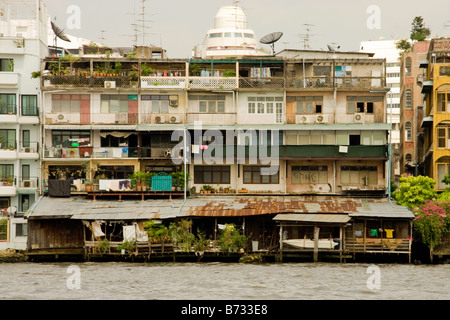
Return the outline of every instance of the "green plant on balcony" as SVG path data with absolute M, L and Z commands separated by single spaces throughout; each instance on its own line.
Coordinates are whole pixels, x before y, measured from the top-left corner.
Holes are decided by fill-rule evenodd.
M 135 180 L 136 186 L 137 191 L 142 191 L 142 185 L 145 180 L 145 173 L 141 171 L 136 171 L 131 175 L 131 179 Z
M 223 77 L 236 77 L 236 71 L 234 70 L 227 70 L 223 72 Z
M 198 64 L 194 64 L 196 63 L 189 65 L 189 72 L 191 76 L 199 76 L 201 71 L 201 66 Z
M 36 71 L 31 73 L 31 78 L 35 79 L 41 77 L 41 71 Z
M 108 253 L 110 250 L 110 242 L 109 240 L 105 238 L 97 243 L 97 248 L 100 253 Z
M 173 186 L 177 188 L 177 190 L 181 190 L 184 189 L 185 183 L 185 181 L 189 181 L 190 175 L 189 173 L 186 173 L 186 180 L 185 177 L 185 172 L 183 171 L 179 171 L 177 172 L 172 172 L 170 175 L 172 176 Z
M 9 176 L 7 179 L 8 184 L 9 186 L 13 186 L 14 184 L 14 178 L 13 176 Z
M 145 64 L 141 64 L 140 69 L 141 67 L 140 72 L 141 76 L 150 76 L 154 71 L 152 67 L 144 63 Z

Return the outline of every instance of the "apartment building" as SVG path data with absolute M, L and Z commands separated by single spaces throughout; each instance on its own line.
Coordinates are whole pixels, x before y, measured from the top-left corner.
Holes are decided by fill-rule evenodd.
M 280 235 L 286 231 L 293 240 L 315 237 L 318 244 L 321 238 L 332 252 L 329 237 L 340 239 L 341 250 L 381 252 L 389 245 L 392 252 L 410 254 L 410 221 L 413 214 L 389 203 L 391 170 L 389 140 L 390 125 L 387 121 L 386 59 L 373 58 L 373 53 L 353 52 L 330 52 L 307 50 L 285 50 L 275 55 L 170 59 L 161 54 L 161 48 L 137 47 L 135 51 L 123 55 L 100 48 L 83 48 L 84 53 L 97 50 L 97 54 L 86 56 L 47 57 L 44 61 L 41 80 L 42 98 L 42 190 L 45 195 L 27 216 L 30 224 L 29 250 L 62 249 L 80 253 L 87 248 L 93 248 L 103 235 L 118 243 L 124 242 L 126 228 L 153 219 L 164 222 L 185 218 L 194 219 L 193 230 L 202 229 L 208 239 L 216 240 L 219 224 L 236 223 L 251 240 L 258 243 L 255 250 L 289 246 Z M 141 201 L 116 201 L 136 198 Z M 308 243 L 302 250 L 312 250 Z
M 40 102 L 40 80 L 34 77 L 41 70 L 40 60 L 47 56 L 47 45 L 46 8 L 42 1 L 29 0 L 27 1 L 10 1 L 0 4 L 1 13 L 0 18 L 0 145 L 0 207 L 2 223 L 0 234 L 0 249 L 25 249 L 27 238 L 27 224 L 23 216 L 39 196 L 40 172 L 40 122 L 39 118 Z
M 422 122 L 423 134 L 423 155 L 422 160 L 425 174 L 436 180 L 436 186 L 437 190 L 443 190 L 446 186 L 442 181 L 443 177 L 450 172 L 449 160 L 448 135 L 449 131 L 448 124 L 450 117 L 448 112 L 450 104 L 450 94 L 449 90 L 450 84 L 450 60 L 449 56 L 450 52 L 450 38 L 436 38 L 431 40 L 426 59 L 420 62 L 420 66 L 424 69 L 425 73 L 422 85 L 422 92 L 424 95 L 424 117 Z
M 396 42 L 399 40 L 375 40 L 371 41 L 364 41 L 360 43 L 360 52 L 369 52 L 374 53 L 374 58 L 386 59 L 386 87 L 390 89 L 390 90 L 387 96 L 387 106 L 386 110 L 387 116 L 387 122 L 392 125 L 391 133 L 392 161 L 392 180 L 397 184 L 398 184 L 400 176 L 404 171 L 401 163 L 400 144 L 401 140 L 400 133 L 401 118 L 400 111 L 400 91 L 401 85 L 400 81 L 401 69 L 400 52 L 396 47 Z
M 422 86 L 424 79 L 424 69 L 420 67 L 421 63 L 427 58 L 429 41 L 414 42 L 410 52 L 404 52 L 401 57 L 401 73 L 400 128 L 400 153 L 401 157 L 400 164 L 402 175 L 416 175 L 423 174 L 421 162 L 422 156 L 422 141 L 423 136 L 422 131 L 422 125 L 424 109 L 422 90 Z

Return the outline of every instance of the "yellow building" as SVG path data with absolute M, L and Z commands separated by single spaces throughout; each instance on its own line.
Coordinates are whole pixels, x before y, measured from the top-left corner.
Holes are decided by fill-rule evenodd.
M 422 91 L 426 108 L 422 126 L 424 129 L 424 156 L 423 158 L 425 174 L 436 180 L 436 189 L 443 190 L 446 186 L 442 181 L 443 177 L 450 172 L 450 38 L 441 38 L 439 39 L 433 39 L 430 44 L 427 59 L 421 62 L 421 67 L 426 68 L 425 70 Z

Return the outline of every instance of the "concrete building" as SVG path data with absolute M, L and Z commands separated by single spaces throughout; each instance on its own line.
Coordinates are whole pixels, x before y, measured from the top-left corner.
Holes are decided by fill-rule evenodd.
M 422 124 L 423 130 L 423 155 L 422 159 L 424 174 L 431 177 L 437 181 L 436 187 L 440 192 L 447 186 L 441 181 L 445 175 L 450 173 L 450 152 L 448 139 L 450 131 L 450 57 L 450 38 L 436 38 L 431 40 L 426 59 L 419 64 L 425 71 L 422 84 L 422 92 L 424 95 L 424 116 Z
M 400 124 L 401 120 L 400 113 L 400 89 L 401 91 L 400 77 L 401 71 L 400 52 L 396 47 L 396 42 L 399 40 L 376 40 L 374 41 L 365 41 L 360 43 L 360 52 L 370 52 L 374 53 L 374 58 L 382 58 L 386 59 L 386 87 L 390 89 L 390 91 L 387 96 L 387 110 L 386 108 L 388 123 L 392 124 L 391 138 L 392 150 L 392 158 L 393 180 L 398 184 L 400 176 L 404 171 L 401 162 L 400 145 L 401 141 L 400 134 Z
M 2 223 L 0 233 L 0 249 L 25 249 L 27 238 L 27 224 L 23 216 L 37 199 L 39 195 L 40 177 L 40 155 L 41 150 L 40 137 L 40 83 L 37 72 L 41 71 L 41 59 L 47 56 L 47 18 L 46 7 L 42 1 L 32 0 L 8 1 L 0 4 L 0 139 L 1 146 L 0 153 L 0 211 Z
M 35 252 L 57 250 L 79 254 L 94 251 L 103 236 L 116 245 L 125 241 L 127 229 L 137 230 L 147 219 L 157 219 L 163 223 L 186 218 L 193 219 L 193 231 L 202 228 L 216 251 L 219 224 L 235 223 L 255 246 L 248 250 L 314 251 L 321 250 L 331 254 L 379 252 L 410 254 L 410 221 L 413 216 L 408 210 L 391 204 L 388 198 L 390 192 L 389 133 L 391 127 L 387 120 L 386 59 L 375 59 L 372 53 L 285 50 L 275 55 L 256 56 L 249 54 L 225 58 L 219 54 L 203 58 L 179 59 L 155 58 L 150 50 L 141 50 L 141 57 L 113 57 L 106 53 L 90 57 L 49 57 L 44 60 L 41 79 L 42 99 L 42 175 L 44 196 L 27 215 L 30 224 L 29 249 Z M 147 240 L 141 244 L 149 252 L 153 251 Z M 61 210 L 48 210 L 56 202 Z M 141 201 L 116 201 L 135 197 Z M 285 230 L 290 240 L 284 238 Z
M 401 79 L 400 130 L 400 165 L 402 176 L 423 174 L 421 163 L 423 155 L 421 139 L 423 139 L 422 124 L 424 109 L 424 100 L 422 92 L 422 86 L 424 79 L 424 69 L 419 66 L 426 59 L 428 54 L 429 41 L 414 42 L 410 51 L 402 54 L 401 59 Z

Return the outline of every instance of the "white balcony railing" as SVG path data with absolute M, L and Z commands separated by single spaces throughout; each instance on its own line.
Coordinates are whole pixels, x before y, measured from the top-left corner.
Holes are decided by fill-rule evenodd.
M 194 89 L 234 89 L 238 87 L 238 79 L 235 77 L 188 77 L 189 88 Z
M 159 77 L 150 76 L 146 77 L 141 77 L 141 88 L 185 88 L 186 86 L 186 78 L 182 77 Z

